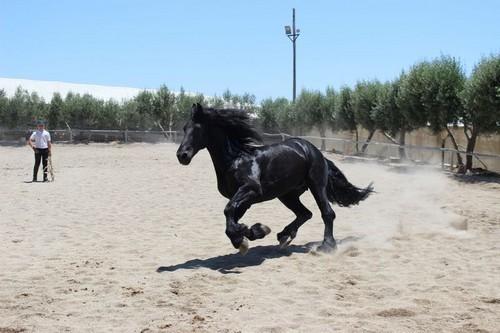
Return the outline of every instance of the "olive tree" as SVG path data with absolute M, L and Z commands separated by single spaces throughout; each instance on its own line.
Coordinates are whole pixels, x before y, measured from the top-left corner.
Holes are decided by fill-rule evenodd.
M 54 129 L 58 128 L 63 120 L 63 112 L 64 102 L 60 94 L 61 93 L 55 92 L 52 97 L 49 107 L 48 116 L 47 118 L 50 128 Z
M 336 105 L 336 127 L 341 130 L 345 130 L 355 134 L 355 146 L 356 152 L 359 152 L 359 144 L 358 146 L 359 137 L 358 124 L 356 120 L 353 104 L 353 92 L 351 88 L 347 86 L 344 86 L 340 88 Z
M 361 150 L 364 154 L 377 128 L 377 124 L 375 118 L 376 114 L 377 100 L 379 94 L 382 88 L 382 84 L 377 80 L 371 81 L 359 81 L 355 86 L 353 94 L 353 107 L 356 119 L 359 124 L 369 132 L 368 136 Z
M 465 169 L 469 171 L 472 167 L 472 159 L 478 135 L 482 133 L 500 131 L 500 53 L 483 59 L 476 65 L 470 77 L 467 81 L 462 96 L 465 106 L 461 114 L 464 127 L 463 127 L 467 142 L 466 152 L 467 152 Z
M 175 105 L 177 114 L 180 121 L 185 122 L 191 115 L 192 105 L 196 103 L 203 103 L 205 99 L 203 94 L 188 94 L 182 86 L 179 93 L 176 97 Z
M 151 124 L 150 120 L 152 115 L 153 103 L 154 95 L 150 91 L 144 90 L 139 92 L 135 99 L 136 112 L 138 113 L 139 122 L 138 127 L 142 129 L 149 129 Z
M 450 128 L 450 125 L 457 124 L 463 105 L 460 97 L 460 93 L 463 89 L 465 81 L 465 75 L 461 65 L 456 59 L 448 56 L 443 56 L 432 61 L 423 61 L 413 66 L 401 82 L 401 97 L 400 102 L 405 116 L 413 128 L 428 127 L 435 133 L 445 130 L 450 138 L 455 149 L 459 150 L 458 144 Z M 463 161 L 459 153 L 457 153 L 457 162 L 461 170 L 463 167 Z
M 0 90 L 0 128 L 1 128 L 7 125 L 8 117 L 8 106 L 9 100 L 7 97 L 5 90 L 1 89 Z
M 403 74 L 398 78 L 391 82 L 387 82 L 383 84 L 378 94 L 375 119 L 378 129 L 392 142 L 399 145 L 399 157 L 404 160 L 406 157 L 405 145 L 406 133 L 413 130 L 401 109 L 401 104 L 399 103 L 400 91 L 400 86 L 401 78 L 405 75 Z M 399 138 L 395 139 L 397 135 Z
M 279 117 L 279 112 L 280 112 L 278 104 L 271 98 L 268 98 L 261 101 L 261 105 L 257 112 L 258 119 L 263 130 L 273 132 L 279 131 L 280 126 L 278 121 Z
M 333 120 L 333 111 L 326 102 L 325 96 L 320 91 L 314 91 L 302 90 L 296 101 L 294 106 L 296 114 L 296 118 L 297 124 L 302 124 L 302 129 L 309 129 L 315 127 L 318 129 L 321 139 L 321 150 L 325 150 L 326 146 L 325 138 L 326 136 L 326 131 L 328 124 Z
M 165 85 L 161 85 L 159 89 L 153 94 L 152 105 L 152 113 L 154 120 L 157 124 L 162 130 L 164 129 L 163 125 L 168 126 L 168 131 L 171 131 L 176 117 L 174 105 L 175 103 L 175 94 L 168 89 Z

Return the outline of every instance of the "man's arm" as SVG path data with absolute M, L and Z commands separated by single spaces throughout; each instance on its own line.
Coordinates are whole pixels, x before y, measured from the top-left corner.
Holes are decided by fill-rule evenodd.
M 50 133 L 47 130 L 47 138 L 48 152 L 50 155 L 51 151 L 52 146 Z
M 34 133 L 32 134 L 31 135 L 27 141 L 27 144 L 34 150 L 35 150 L 35 146 L 34 148 L 33 143 Z

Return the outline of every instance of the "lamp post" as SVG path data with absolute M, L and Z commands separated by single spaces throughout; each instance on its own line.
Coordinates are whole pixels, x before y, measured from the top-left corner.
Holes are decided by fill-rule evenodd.
M 293 46 L 293 102 L 295 102 L 296 98 L 296 41 L 300 34 L 300 29 L 296 29 L 295 22 L 295 8 L 293 8 L 292 23 L 292 27 L 288 26 L 289 25 L 285 26 L 285 32 L 288 37 L 292 42 Z

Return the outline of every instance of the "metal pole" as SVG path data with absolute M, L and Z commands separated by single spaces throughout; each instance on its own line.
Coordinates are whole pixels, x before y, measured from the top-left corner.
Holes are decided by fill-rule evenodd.
M 293 8 L 293 18 L 292 29 L 293 37 L 292 41 L 293 45 L 293 102 L 295 102 L 296 98 L 296 36 L 295 17 L 295 8 Z
M 285 32 L 288 38 L 292 41 L 293 51 L 293 89 L 292 93 L 293 101 L 294 103 L 296 99 L 296 41 L 300 34 L 300 29 L 296 29 L 295 14 L 295 8 L 293 8 L 292 11 L 292 26 L 285 26 Z

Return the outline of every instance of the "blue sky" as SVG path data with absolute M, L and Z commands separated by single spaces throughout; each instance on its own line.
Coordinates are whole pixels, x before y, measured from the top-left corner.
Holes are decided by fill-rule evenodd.
M 447 54 L 459 57 L 468 73 L 481 57 L 500 51 L 500 0 L 466 1 L 462 0 L 408 1 L 383 0 L 331 1 L 165 1 L 97 0 L 73 1 L 2 1 L 0 8 L 0 77 L 7 77 L 150 88 L 155 88 L 164 83 L 175 91 L 184 86 L 187 90 L 220 95 L 226 87 L 237 93 L 250 92 L 261 98 L 282 96 L 291 97 L 292 46 L 285 35 L 283 26 L 291 23 L 291 8 L 297 9 L 297 26 L 302 30 L 297 45 L 297 88 L 323 89 L 327 86 L 339 87 L 344 84 L 352 85 L 359 79 L 391 79 L 417 61 Z

